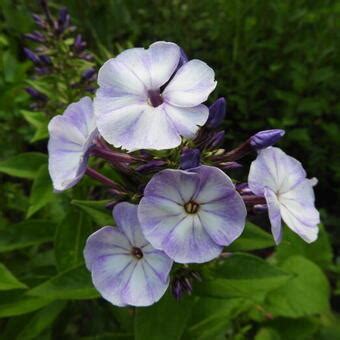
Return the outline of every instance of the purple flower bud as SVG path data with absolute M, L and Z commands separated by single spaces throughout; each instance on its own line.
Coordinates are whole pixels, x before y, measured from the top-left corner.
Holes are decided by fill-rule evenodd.
M 85 80 L 89 80 L 96 74 L 96 70 L 92 68 L 85 70 L 82 75 L 82 78 Z
M 74 49 L 78 52 L 82 51 L 85 48 L 86 44 L 82 39 L 82 38 L 81 34 L 78 34 L 75 39 L 74 44 Z
M 200 150 L 198 149 L 188 149 L 183 151 L 180 157 L 180 168 L 184 170 L 192 168 L 194 168 L 200 165 Z
M 215 147 L 223 143 L 224 137 L 225 137 L 225 133 L 224 131 L 220 131 L 216 133 L 215 133 L 212 138 L 211 138 L 209 143 L 211 147 Z
M 70 21 L 70 16 L 67 9 L 66 8 L 62 8 L 59 12 L 58 25 L 58 29 L 59 33 L 63 32 L 69 25 Z
M 282 138 L 285 133 L 285 131 L 280 129 L 270 129 L 272 130 L 267 130 L 261 131 L 250 137 L 250 145 L 256 150 L 260 150 L 268 147 L 271 146 L 277 142 Z
M 28 94 L 33 98 L 39 100 L 45 100 L 48 98 L 45 95 L 35 89 L 31 87 L 28 87 L 25 89 Z
M 24 48 L 24 52 L 27 58 L 29 59 L 36 64 L 39 64 L 40 62 L 40 60 L 38 56 L 33 52 L 29 49 L 28 48 Z
M 45 55 L 40 55 L 39 58 L 41 62 L 47 65 L 49 65 L 53 62 L 51 62 L 51 58 L 49 56 Z
M 243 167 L 242 164 L 235 162 L 223 162 L 219 164 L 218 163 L 218 167 L 223 170 L 227 170 L 234 169 L 242 168 Z
M 49 68 L 45 67 L 35 67 L 35 70 L 36 74 L 40 75 L 40 76 L 48 74 L 50 72 Z
M 140 173 L 146 173 L 160 170 L 161 169 L 167 164 L 165 161 L 161 160 L 152 160 L 136 168 L 136 171 Z
M 36 32 L 29 33 L 24 35 L 25 38 L 32 41 L 42 43 L 45 41 L 45 38 L 43 34 L 39 32 L 35 31 Z
M 37 14 L 33 14 L 32 16 L 34 21 L 38 27 L 39 26 L 40 28 L 44 28 L 45 27 L 45 23 L 41 16 L 40 16 Z
M 207 122 L 206 125 L 208 128 L 217 128 L 223 121 L 225 117 L 226 113 L 226 102 L 225 98 L 222 97 L 218 99 L 209 107 L 209 117 Z

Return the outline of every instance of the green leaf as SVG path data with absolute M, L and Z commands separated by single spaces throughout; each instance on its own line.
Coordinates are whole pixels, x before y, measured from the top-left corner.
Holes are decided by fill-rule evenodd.
M 83 250 L 86 239 L 90 233 L 92 224 L 88 217 L 84 213 L 73 208 L 65 217 L 59 225 L 58 225 L 55 238 L 55 254 L 57 265 L 59 271 L 64 271 L 83 263 Z
M 21 110 L 21 113 L 27 122 L 29 122 L 36 130 L 34 135 L 31 140 L 32 143 L 46 138 L 48 137 L 48 130 L 47 128 L 48 124 L 48 120 L 46 116 L 43 112 L 37 112 L 33 111 Z
M 65 302 L 57 301 L 50 304 L 39 311 L 33 316 L 31 320 L 27 323 L 19 334 L 17 339 L 24 339 L 26 340 L 33 339 L 40 335 L 44 330 L 50 326 L 62 311 L 65 306 Z
M 28 287 L 23 283 L 21 282 L 1 263 L 0 264 L 0 290 L 23 289 Z
M 268 327 L 264 327 L 259 330 L 255 337 L 255 340 L 281 340 L 280 334 L 274 329 Z
M 315 242 L 309 244 L 302 240 L 299 236 L 294 233 L 287 227 L 284 231 L 284 236 L 283 240 L 279 246 L 277 247 L 277 251 L 275 256 L 279 262 L 282 262 L 289 257 L 293 255 L 300 255 L 306 257 L 320 266 L 324 268 L 329 268 L 332 264 L 332 260 L 333 256 L 332 252 L 332 248 L 330 244 L 329 238 L 322 225 L 320 225 L 320 230 L 318 238 Z
M 243 233 L 240 238 L 238 238 L 234 243 L 233 241 L 232 245 L 227 249 L 233 252 L 238 251 L 246 251 L 266 248 L 271 247 L 275 245 L 272 235 L 268 233 L 259 227 L 249 222 L 246 223 L 245 229 Z
M 30 206 L 27 213 L 27 218 L 31 217 L 31 216 L 42 208 L 54 199 L 55 197 L 51 180 L 49 175 L 48 168 L 47 164 L 43 164 L 39 169 L 35 178 L 32 186 L 30 198 L 29 200 Z
M 208 340 L 217 338 L 225 333 L 232 319 L 236 318 L 239 314 L 252 306 L 252 303 L 241 298 L 230 299 L 200 298 L 195 304 L 193 308 L 193 313 L 191 319 L 191 325 L 188 329 L 187 334 L 182 338 L 187 338 L 201 340 L 205 339 Z
M 12 157 L 4 161 L 0 162 L 0 171 L 7 174 L 11 176 L 30 179 L 34 179 L 37 175 L 37 171 L 42 165 L 47 163 L 47 155 L 41 153 L 35 152 L 26 152 L 28 153 L 23 153 Z
M 72 202 L 71 203 L 80 208 L 91 217 L 91 218 L 96 224 L 102 226 L 107 225 L 111 225 L 115 222 L 113 222 L 113 218 L 111 212 L 107 209 L 106 209 L 105 205 L 111 201 L 109 200 L 92 201 L 78 200 L 72 200 Z
M 29 291 L 28 294 L 32 296 L 38 296 L 47 298 L 52 299 L 71 300 L 90 299 L 97 298 L 99 295 L 93 287 L 90 274 L 86 269 L 84 265 L 80 266 L 61 273 Z
M 187 297 L 179 301 L 177 301 L 168 293 L 163 296 L 159 302 L 147 308 L 136 308 L 135 325 L 135 340 L 160 340 L 158 339 L 167 340 L 173 340 L 180 339 L 183 333 L 191 312 L 194 301 L 192 297 Z
M 53 240 L 56 228 L 55 224 L 48 220 L 28 220 L 23 222 L 22 222 L 15 225 L 9 226 L 4 230 L 0 230 L 0 252 L 6 252 L 19 249 Z
M 276 290 L 270 293 L 267 298 L 267 308 L 272 314 L 287 317 L 295 317 L 295 318 L 324 312 L 329 309 L 329 287 L 327 279 L 319 267 L 307 259 L 300 256 L 292 256 L 285 261 L 281 266 L 282 269 L 292 273 L 296 276 L 284 285 Z
M 23 314 L 29 313 L 39 309 L 48 304 L 51 303 L 51 299 L 43 297 L 39 297 L 29 296 L 25 294 L 17 294 L 14 296 L 9 296 L 9 298 L 5 298 L 1 295 L 0 304 L 0 317 L 10 317 Z
M 194 292 L 202 296 L 206 296 L 223 298 L 238 297 L 242 297 L 254 300 L 258 299 L 262 300 L 265 294 L 274 289 L 278 288 L 292 277 L 288 273 L 272 265 L 260 258 L 252 255 L 237 253 L 213 264 L 207 273 L 205 273 L 202 282 L 198 284 L 194 287 Z

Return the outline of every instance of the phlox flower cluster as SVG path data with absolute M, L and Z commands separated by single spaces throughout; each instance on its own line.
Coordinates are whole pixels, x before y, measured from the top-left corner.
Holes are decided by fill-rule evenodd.
M 104 63 L 98 74 L 98 88 L 93 99 L 85 97 L 67 107 L 63 115 L 54 117 L 49 124 L 49 171 L 56 191 L 63 191 L 76 185 L 85 174 L 101 182 L 112 199 L 114 226 L 104 226 L 89 237 L 84 250 L 86 266 L 91 273 L 94 286 L 105 299 L 118 306 L 145 306 L 153 304 L 161 298 L 172 280 L 174 295 L 178 298 L 185 290 L 190 291 L 193 280 L 200 279 L 199 273 L 188 270 L 186 263 L 202 264 L 220 257 L 224 249 L 239 237 L 245 229 L 247 215 L 265 211 L 268 215 L 274 239 L 277 244 L 281 241 L 284 223 L 307 242 L 316 240 L 318 232 L 319 214 L 314 205 L 313 187 L 317 181 L 308 179 L 300 162 L 273 146 L 284 134 L 283 130 L 275 129 L 258 132 L 230 151 L 221 148 L 225 132 L 219 128 L 226 115 L 226 100 L 220 97 L 209 108 L 205 103 L 217 84 L 213 69 L 201 60 L 189 60 L 178 45 L 168 42 L 156 42 L 148 48 L 131 48 Z M 252 152 L 258 155 L 251 165 L 247 183 L 240 183 L 231 179 L 227 172 L 242 166 L 240 159 Z M 103 160 L 121 174 L 127 183 L 118 183 L 101 172 Z M 182 269 L 180 278 L 171 272 L 173 262 Z

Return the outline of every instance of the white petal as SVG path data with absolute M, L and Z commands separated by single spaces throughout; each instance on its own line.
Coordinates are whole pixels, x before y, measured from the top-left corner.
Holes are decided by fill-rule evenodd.
M 205 63 L 199 60 L 191 60 L 183 65 L 177 72 L 163 92 L 163 97 L 166 102 L 175 106 L 190 107 L 196 106 L 207 100 L 209 95 L 215 88 L 217 83 L 214 79 L 214 71 Z
M 282 239 L 282 226 L 280 209 L 280 205 L 275 193 L 271 190 L 267 188 L 265 188 L 264 194 L 265 196 L 268 208 L 268 213 L 271 225 L 271 230 L 276 244 L 280 243 Z
M 101 257 L 109 255 L 126 255 L 131 257 L 131 250 L 132 246 L 126 236 L 122 233 L 120 229 L 108 226 L 100 229 L 88 237 L 84 251 L 84 255 L 86 266 L 91 271 L 92 266 L 95 261 Z
M 121 202 L 116 205 L 113 210 L 113 216 L 117 224 L 121 229 L 128 239 L 133 246 L 138 247 L 142 247 L 148 243 L 142 233 L 140 225 L 137 216 L 137 205 L 132 204 L 127 202 Z
M 250 189 L 257 195 L 264 195 L 264 187 L 270 188 L 274 192 L 283 192 L 288 190 L 298 183 L 302 179 L 306 176 L 306 174 L 300 162 L 284 153 L 280 148 L 270 147 L 260 151 L 256 160 L 252 162 L 249 174 L 248 181 Z
M 50 138 L 48 143 L 49 159 L 49 171 L 53 184 L 55 190 L 60 191 L 66 190 L 77 183 L 85 173 L 89 149 L 92 145 L 97 134 L 92 102 L 89 97 L 84 97 L 79 101 L 68 106 L 63 115 L 55 116 L 50 122 L 48 127 Z
M 134 72 L 117 58 L 112 58 L 104 63 L 104 64 L 100 69 L 98 75 L 98 82 L 99 86 L 108 89 L 114 93 L 120 96 L 128 95 L 132 95 L 143 98 L 147 98 L 147 90 L 143 82 L 138 78 Z
M 209 115 L 209 109 L 204 105 L 199 105 L 195 107 L 186 108 L 182 107 L 176 107 L 172 105 L 168 104 L 164 104 L 164 109 L 175 127 L 178 133 L 183 136 L 187 138 L 193 138 L 196 134 L 200 126 L 203 126 L 207 120 Z
M 179 62 L 180 56 L 180 50 L 179 46 L 173 43 L 167 42 L 156 42 L 151 45 L 148 50 L 150 61 L 150 69 L 149 69 L 151 76 L 153 89 L 158 89 L 168 81 L 176 69 Z
M 116 147 L 121 147 L 130 151 L 141 149 L 155 149 L 157 150 L 174 148 L 181 143 L 181 138 L 169 120 L 164 110 L 162 104 L 156 108 L 146 105 L 131 105 L 104 115 L 98 116 L 97 119 L 98 129 L 104 139 Z

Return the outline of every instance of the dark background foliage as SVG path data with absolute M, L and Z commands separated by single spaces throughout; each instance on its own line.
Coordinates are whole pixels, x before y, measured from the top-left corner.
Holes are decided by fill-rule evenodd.
M 339 25 L 340 3 L 334 0 L 315 1 L 301 0 L 250 0 L 246 1 L 232 0 L 118 0 L 112 1 L 67 0 L 50 2 L 52 10 L 66 6 L 71 14 L 72 21 L 88 42 L 88 49 L 94 53 L 96 68 L 108 58 L 126 48 L 134 46 L 146 46 L 157 40 L 173 41 L 182 46 L 190 58 L 198 58 L 207 62 L 216 72 L 217 88 L 210 100 L 223 96 L 227 99 L 228 111 L 224 126 L 227 132 L 224 147 L 231 148 L 257 131 L 269 128 L 283 128 L 287 132 L 280 145 L 286 152 L 300 160 L 307 170 L 309 177 L 317 177 L 319 181 L 316 191 L 317 205 L 321 209 L 323 223 L 327 232 L 321 237 L 330 241 L 334 260 L 331 264 L 331 250 L 326 246 L 303 251 L 306 258 L 310 258 L 319 265 L 327 275 L 333 292 L 331 302 L 334 312 L 339 312 L 336 283 L 337 274 L 340 270 L 336 265 L 339 254 L 340 241 L 338 224 L 340 175 L 340 118 L 338 98 L 340 92 L 339 69 Z M 0 0 L 0 159 L 4 160 L 23 152 L 46 152 L 46 139 L 31 143 L 35 126 L 29 125 L 22 112 L 30 108 L 31 100 L 24 90 L 32 76 L 34 66 L 24 58 L 22 47 L 28 45 L 21 36 L 34 28 L 30 13 L 42 11 L 34 0 Z M 132 331 L 133 327 L 129 314 L 96 301 L 71 302 L 65 310 L 63 301 L 53 302 L 34 314 L 24 314 L 0 321 L 0 339 L 2 327 L 7 339 L 12 335 L 20 339 L 39 338 L 73 338 L 108 333 L 115 329 Z M 330 339 L 340 337 L 326 316 L 321 316 L 322 326 L 311 317 L 294 319 L 294 328 L 301 329 L 294 335 L 288 331 L 293 327 L 289 315 L 281 314 L 282 320 L 266 320 L 252 312 L 245 312 L 229 304 L 230 314 L 239 315 L 229 328 L 225 326 L 224 333 L 226 338 L 241 339 L 256 337 L 260 339 L 301 339 Z M 30 180 L 12 177 L 4 172 L 0 177 L 0 232 L 27 218 L 27 209 L 32 205 Z M 1 259 L 22 281 L 31 286 L 55 274 L 51 268 L 53 254 L 45 244 L 12 253 L 4 253 Z M 190 337 L 215 327 L 221 321 L 215 318 L 195 325 Z M 60 202 L 70 198 L 64 196 L 56 202 L 51 201 L 53 221 L 59 222 Z M 277 252 L 283 259 L 290 250 L 283 247 Z M 23 273 L 23 267 L 29 262 L 32 267 L 32 273 Z M 39 319 L 39 313 L 52 316 L 48 321 Z M 139 339 L 147 339 L 147 332 L 139 330 Z M 206 305 L 206 310 L 219 310 L 219 306 Z M 330 254 L 325 264 L 321 258 L 324 253 Z M 50 218 L 44 211 L 37 218 Z M 61 105 L 54 114 L 61 113 L 65 105 Z M 40 265 L 36 267 L 32 263 L 32 255 Z M 168 338 L 178 339 L 180 332 Z M 82 198 L 81 191 L 72 197 Z M 23 327 L 23 333 L 18 333 L 18 326 Z M 42 277 L 36 280 L 34 271 Z M 147 318 L 147 312 L 138 318 Z M 36 330 L 31 335 L 29 328 Z M 13 296 L 7 296 L 8 302 Z M 121 337 L 128 338 L 128 333 Z

